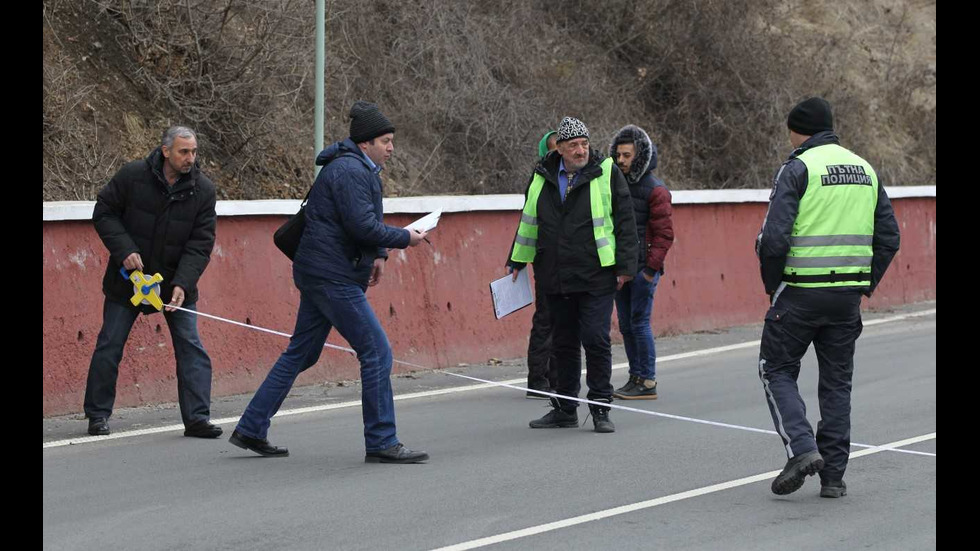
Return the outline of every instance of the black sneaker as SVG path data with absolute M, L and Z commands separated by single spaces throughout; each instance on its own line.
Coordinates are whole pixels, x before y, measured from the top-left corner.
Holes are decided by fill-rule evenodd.
M 99 418 L 94 418 L 89 420 L 88 430 L 88 434 L 93 435 L 110 435 L 110 429 L 108 423 L 108 418 L 101 417 Z
M 836 481 L 822 481 L 821 486 L 820 497 L 833 498 L 838 498 L 846 495 L 846 485 L 843 480 L 838 480 Z
M 658 398 L 657 391 L 657 383 L 655 379 L 645 379 L 637 378 L 637 383 L 631 388 L 627 390 L 615 393 L 614 396 L 621 399 L 630 400 L 655 400 Z
M 618 396 L 620 393 L 627 392 L 633 389 L 641 380 L 639 376 L 630 375 L 628 381 L 623 386 L 618 389 L 614 390 L 614 396 Z
M 805 480 L 806 476 L 812 476 L 821 470 L 824 466 L 824 460 L 818 451 L 814 451 L 797 456 L 789 460 L 783 470 L 772 482 L 771 489 L 774 494 L 781 495 L 786 495 L 796 491 L 802 486 Z
M 529 424 L 530 428 L 565 428 L 578 427 L 578 421 L 577 412 L 574 408 L 571 412 L 567 412 L 559 408 L 555 407 L 547 414 L 540 419 L 532 420 Z

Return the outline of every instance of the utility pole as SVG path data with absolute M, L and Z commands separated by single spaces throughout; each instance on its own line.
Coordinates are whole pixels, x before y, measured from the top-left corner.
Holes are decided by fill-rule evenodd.
M 315 150 L 314 155 L 318 155 L 323 148 L 324 134 L 324 98 L 325 74 L 324 70 L 325 60 L 325 0 L 316 0 L 316 62 L 315 75 L 316 85 L 315 112 L 314 116 L 315 120 Z M 314 169 L 314 180 L 318 172 L 315 164 Z

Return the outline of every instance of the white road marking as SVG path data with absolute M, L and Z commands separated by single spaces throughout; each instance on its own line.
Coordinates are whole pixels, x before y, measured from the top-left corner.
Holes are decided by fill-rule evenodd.
M 42 449 L 97 442 L 184 430 L 182 423 L 153 428 L 117 432 L 104 436 L 86 436 L 43 443 Z M 394 400 L 407 400 L 479 390 L 500 386 L 511 386 L 526 382 L 526 377 L 496 382 L 490 382 L 444 389 L 411 393 L 394 396 Z M 657 358 L 658 364 L 666 362 L 703 356 L 759 346 L 759 340 L 682 353 Z M 286 410 L 280 410 L 275 417 L 281 417 L 353 407 L 360 407 L 360 400 Z M 771 431 L 694 419 L 609 404 L 608 407 L 647 414 L 757 432 L 775 433 Z M 864 327 L 935 314 L 936 308 L 864 322 Z M 215 424 L 220 425 L 236 423 L 240 417 L 226 417 L 210 421 Z M 629 363 L 619 363 L 612 366 L 614 370 L 627 368 Z M 852 446 L 874 448 L 869 445 L 852 443 Z M 913 452 L 905 450 L 894 450 L 909 453 L 928 455 L 923 452 Z M 445 374 L 472 379 L 471 377 L 445 372 Z M 520 386 L 519 390 L 527 390 Z
M 645 501 L 613 508 L 541 525 L 474 540 L 440 548 L 432 551 L 461 551 L 478 548 L 539 534 L 593 521 L 633 512 L 725 490 L 774 478 L 782 471 L 776 470 L 765 473 L 700 488 Z M 936 438 L 936 433 L 928 434 L 875 447 L 850 454 L 850 458 L 856 458 Z

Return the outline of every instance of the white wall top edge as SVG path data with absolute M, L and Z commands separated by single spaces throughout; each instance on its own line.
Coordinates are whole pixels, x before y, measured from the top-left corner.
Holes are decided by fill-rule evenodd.
M 386 198 L 384 202 L 385 214 L 410 213 L 427 213 L 441 208 L 445 212 L 488 211 L 507 211 L 520 210 L 523 206 L 524 196 L 519 194 L 498 194 L 491 195 L 398 197 Z M 768 202 L 770 190 L 765 189 L 733 190 L 672 190 L 672 204 L 691 204 Z M 217 201 L 216 211 L 219 216 L 274 215 L 291 215 L 298 211 L 301 200 L 252 200 L 248 201 Z M 95 201 L 59 201 L 55 202 L 43 202 L 43 221 L 91 220 Z M 894 186 L 886 189 L 890 198 L 936 197 L 936 186 Z

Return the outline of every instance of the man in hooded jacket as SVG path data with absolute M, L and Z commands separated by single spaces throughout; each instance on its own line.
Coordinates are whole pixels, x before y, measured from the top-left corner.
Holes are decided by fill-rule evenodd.
M 671 194 L 665 184 L 652 173 L 657 166 L 657 148 L 644 130 L 634 125 L 627 125 L 617 133 L 610 146 L 610 155 L 624 174 L 629 185 L 638 233 L 639 255 L 638 259 L 639 273 L 616 293 L 616 307 L 620 329 L 629 363 L 629 377 L 625 385 L 616 390 L 615 397 L 622 399 L 657 399 L 656 362 L 656 347 L 651 325 L 655 290 L 664 271 L 665 257 L 673 242 Z

